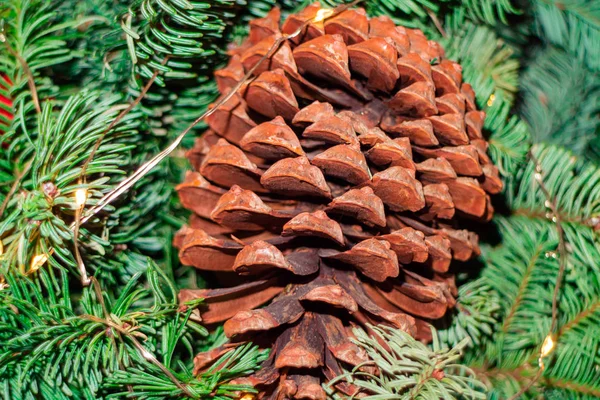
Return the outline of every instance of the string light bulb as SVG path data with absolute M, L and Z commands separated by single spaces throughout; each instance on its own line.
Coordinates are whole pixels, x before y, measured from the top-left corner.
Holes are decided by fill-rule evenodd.
M 84 205 L 85 205 L 87 198 L 87 190 L 82 188 L 81 189 L 77 189 L 75 193 L 75 202 L 77 207 L 80 208 Z
M 487 102 L 487 106 L 490 107 L 492 106 L 496 98 L 495 94 L 491 94 L 488 99 Z
M 541 348 L 540 355 L 541 357 L 545 357 L 549 355 L 553 350 L 555 346 L 555 343 L 553 338 L 552 335 L 547 335 L 543 343 Z
M 326 19 L 330 17 L 334 14 L 334 9 L 329 9 L 323 8 L 318 10 L 314 19 L 312 20 L 316 23 L 321 22 Z
M 30 268 L 33 272 L 37 270 L 48 260 L 48 256 L 45 254 L 37 254 L 32 258 Z
M 245 393 L 242 397 L 241 396 L 239 400 L 254 400 L 255 398 L 254 394 L 249 393 Z

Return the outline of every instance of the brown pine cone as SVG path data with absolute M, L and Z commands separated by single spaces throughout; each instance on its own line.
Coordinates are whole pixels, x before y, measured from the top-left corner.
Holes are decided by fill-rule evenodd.
M 206 324 L 223 322 L 226 335 L 234 340 L 251 340 L 273 347 L 269 360 L 247 381 L 274 397 L 325 399 L 320 383 L 339 374 L 342 366 L 350 367 L 366 361 L 366 354 L 349 341 L 351 324 L 384 323 L 404 330 L 424 341 L 431 337 L 427 322 L 441 318 L 455 303 L 456 289 L 452 275 L 447 272 L 452 258 L 463 261 L 479 253 L 477 234 L 456 228 L 462 218 L 489 220 L 493 212 L 488 195 L 502 190 L 497 171 L 486 154 L 487 144 L 481 133 L 485 114 L 476 109 L 472 87 L 462 81 L 460 65 L 445 58 L 440 44 L 427 40 L 421 31 L 397 27 L 387 16 L 369 19 L 361 8 L 347 10 L 323 22 L 309 24 L 300 36 L 284 42 L 270 59 L 258 67 L 254 79 L 207 119 L 210 128 L 187 154 L 195 170 L 177 187 L 183 205 L 194 212 L 189 226 L 181 230 L 176 239 L 182 263 L 219 275 L 224 288 L 181 291 L 179 300 L 206 299 L 200 316 Z M 279 36 L 290 33 L 315 16 L 320 6 L 316 3 L 291 16 L 280 26 L 280 11 L 274 8 L 267 17 L 251 21 L 249 39 L 233 51 L 227 67 L 214 73 L 221 94 L 226 94 L 269 49 Z M 200 370 L 220 352 L 198 355 L 195 369 Z M 351 395 L 356 388 L 340 383 L 339 390 Z

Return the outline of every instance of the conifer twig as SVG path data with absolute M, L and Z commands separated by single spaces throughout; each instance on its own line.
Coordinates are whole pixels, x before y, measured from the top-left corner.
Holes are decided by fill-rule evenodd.
M 564 230 L 562 226 L 562 220 L 555 201 L 544 182 L 543 171 L 540 162 L 530 149 L 529 155 L 535 166 L 535 173 L 534 177 L 540 188 L 545 198 L 545 204 L 552 212 L 551 220 L 555 223 L 558 235 L 559 264 L 559 268 L 553 292 L 552 301 L 552 307 L 551 326 L 547 336 L 541 346 L 538 360 L 539 368 L 532 380 L 515 394 L 507 400 L 515 400 L 519 398 L 538 382 L 542 375 L 545 369 L 543 358 L 551 354 L 556 345 L 556 331 L 558 320 L 558 298 L 560 293 L 560 289 L 567 263 L 567 249 L 564 237 Z
M 160 369 L 172 382 L 190 398 L 196 397 L 191 393 L 187 387 L 180 382 L 166 366 L 165 366 L 151 353 L 126 329 L 107 318 L 103 319 L 92 315 L 83 315 L 82 318 L 87 319 L 94 322 L 103 324 L 114 329 L 129 339 L 134 345 L 144 359 L 150 362 Z
M 31 158 L 20 173 L 18 173 L 11 187 L 4 200 L 0 206 L 0 218 L 1 218 L 10 200 L 16 191 L 22 179 L 27 173 L 31 167 L 33 163 L 33 158 Z
M 80 174 L 80 182 L 84 180 L 86 171 L 89 165 L 93 159 L 107 133 L 131 111 L 145 96 L 153 84 L 158 76 L 159 70 L 155 70 L 154 74 L 153 74 L 134 101 L 129 104 L 109 125 L 97 139 L 88 157 L 82 166 Z M 169 58 L 168 54 L 162 61 L 161 65 L 165 65 Z
M 437 17 L 433 11 L 427 7 L 425 7 L 425 11 L 426 10 L 428 15 L 440 33 L 444 38 L 447 38 L 448 36 L 442 25 Z
M 6 39 L 4 33 L 0 32 L 0 42 L 3 42 L 8 52 L 15 56 L 21 65 L 27 77 L 28 85 L 30 89 L 33 102 L 37 113 L 40 114 L 41 112 L 41 108 L 33 74 L 26 60 L 16 51 L 11 47 Z
M 92 161 L 107 133 L 131 111 L 143 99 L 158 76 L 159 70 L 155 70 L 153 74 L 134 101 L 129 104 L 128 107 L 123 110 L 119 114 L 99 136 L 96 141 L 88 157 L 82 166 L 79 177 L 80 184 L 85 182 L 85 176 L 88 166 Z M 90 284 L 90 280 L 88 277 L 84 262 L 80 254 L 78 242 L 81 223 L 81 216 L 85 207 L 85 200 L 81 205 L 76 208 L 75 220 L 71 227 L 73 231 L 74 251 L 77 265 L 80 272 L 82 285 L 86 286 Z M 169 60 L 168 54 L 162 61 L 162 66 Z

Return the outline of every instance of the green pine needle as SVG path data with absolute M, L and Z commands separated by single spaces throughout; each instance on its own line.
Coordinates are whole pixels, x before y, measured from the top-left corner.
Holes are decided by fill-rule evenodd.
M 417 341 L 404 331 L 388 327 L 369 326 L 373 331 L 372 335 L 359 328 L 353 330 L 356 339 L 352 339 L 357 345 L 366 351 L 371 361 L 363 366 L 374 366 L 378 369 L 377 373 L 366 371 L 359 365 L 351 371 L 343 374 L 329 382 L 324 386 L 329 395 L 335 398 L 343 398 L 335 391 L 335 384 L 341 381 L 354 385 L 361 390 L 363 398 L 371 400 L 392 399 L 403 400 L 416 399 L 414 400 L 439 399 L 450 400 L 459 398 L 466 399 L 485 399 L 485 387 L 475 378 L 470 370 L 457 363 L 463 349 L 467 346 L 469 339 L 465 339 L 451 349 L 441 348 L 434 329 L 434 344 L 432 349 Z M 373 335 L 378 335 L 386 342 L 387 347 L 382 345 Z

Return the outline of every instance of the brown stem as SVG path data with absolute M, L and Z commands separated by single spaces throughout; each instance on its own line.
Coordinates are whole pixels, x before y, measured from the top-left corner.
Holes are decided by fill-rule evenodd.
M 509 398 L 508 400 L 514 400 L 518 399 L 534 385 L 540 378 L 544 370 L 545 369 L 539 368 L 535 376 L 524 386 L 514 395 Z
M 506 333 L 519 306 L 524 295 L 526 287 L 529 282 L 530 275 L 531 275 L 535 266 L 536 262 L 539 258 L 541 250 L 539 246 L 535 253 L 530 261 L 522 278 L 518 291 L 517 295 L 507 315 L 502 324 L 501 330 Z
M 587 309 L 583 310 L 579 313 L 567 323 L 560 328 L 557 334 L 557 338 L 563 335 L 570 330 L 579 324 L 581 321 L 600 309 L 600 299 L 597 299 L 597 301 L 591 304 Z
M 539 162 L 534 155 L 530 153 L 532 159 L 536 165 L 536 178 L 541 189 L 546 199 L 547 203 L 553 214 L 553 219 L 555 222 L 558 234 L 559 244 L 558 243 L 559 257 L 559 269 L 553 293 L 552 304 L 552 322 L 550 332 L 550 334 L 554 333 L 556 329 L 558 321 L 558 298 L 567 262 L 567 251 L 562 224 L 562 218 L 559 213 L 556 203 L 543 181 L 542 171 Z
M 434 12 L 427 7 L 425 7 L 426 10 L 428 15 L 438 30 L 444 38 L 447 38 L 448 36 L 442 25 L 437 17 Z
M 79 234 L 81 215 L 82 211 L 85 206 L 85 202 L 77 207 L 75 215 L 75 225 L 73 231 L 74 252 L 78 268 L 80 272 L 81 276 L 81 282 L 83 286 L 88 286 L 91 281 L 87 273 L 84 262 L 81 256 L 79 249 L 79 239 L 78 241 Z
M 165 366 L 155 357 L 126 329 L 109 319 L 104 319 L 91 315 L 82 315 L 82 318 L 111 327 L 121 334 L 126 337 L 132 342 L 143 358 L 149 361 L 156 366 L 184 393 L 191 398 L 195 397 L 186 386 L 181 383 L 166 366 Z
M 135 100 L 115 118 L 97 139 L 92 150 L 83 165 L 80 174 L 80 182 L 85 180 L 85 174 L 88 167 L 94 157 L 107 133 L 131 111 L 143 99 L 158 76 L 159 71 L 155 69 L 155 71 Z M 161 65 L 165 65 L 169 58 L 167 55 L 162 61 Z
M 22 179 L 32 166 L 33 162 L 33 156 L 25 166 L 24 169 L 17 175 L 10 189 L 0 207 L 0 218 L 1 218 L 10 200 L 16 191 Z
M 88 166 L 92 161 L 107 133 L 131 111 L 145 96 L 157 77 L 159 71 L 155 69 L 155 71 L 140 93 L 135 100 L 128 105 L 108 126 L 97 139 L 88 157 L 82 166 L 79 178 L 79 182 L 81 183 L 85 182 L 85 176 Z M 88 286 L 91 281 L 88 276 L 83 259 L 80 254 L 78 241 L 81 222 L 81 216 L 85 206 L 85 201 L 76 211 L 73 229 L 74 241 L 74 250 L 77 263 L 81 276 L 81 282 L 83 286 Z M 166 56 L 163 60 L 162 65 L 164 65 L 168 60 L 170 56 Z
M 563 223 L 567 223 L 584 225 L 593 228 L 599 222 L 596 222 L 594 217 L 585 218 L 581 217 L 577 217 L 566 214 L 559 211 L 557 214 L 559 215 Z M 532 219 L 542 219 L 546 220 L 547 218 L 545 213 L 540 211 L 535 211 L 523 208 L 518 208 L 520 209 L 512 210 L 512 214 L 516 215 L 520 215 Z
M 545 379 L 544 381 L 547 386 L 556 388 L 565 389 L 582 394 L 595 398 L 600 398 L 600 389 L 590 387 L 586 385 L 571 382 L 558 379 Z
M 0 41 L 4 42 L 6 48 L 8 52 L 12 54 L 18 61 L 21 65 L 27 77 L 28 85 L 30 89 L 35 109 L 38 114 L 42 113 L 37 90 L 34 79 L 33 74 L 28 65 L 27 61 L 10 46 L 4 35 L 0 34 Z
M 553 212 L 552 220 L 555 222 L 559 241 L 558 245 L 559 255 L 559 269 L 553 293 L 552 302 L 552 318 L 551 327 L 548 334 L 550 337 L 555 333 L 558 322 L 558 298 L 563 277 L 567 262 L 567 255 L 566 242 L 564 236 L 564 231 L 562 225 L 562 219 L 560 215 L 555 201 L 552 197 L 543 180 L 543 171 L 539 162 L 531 150 L 529 156 L 535 164 L 535 178 L 546 200 L 546 205 Z M 552 348 L 544 353 L 543 346 L 539 356 L 539 368 L 534 378 L 517 393 L 508 400 L 516 400 L 537 382 L 542 375 L 545 369 L 543 362 L 543 358 L 551 352 Z

